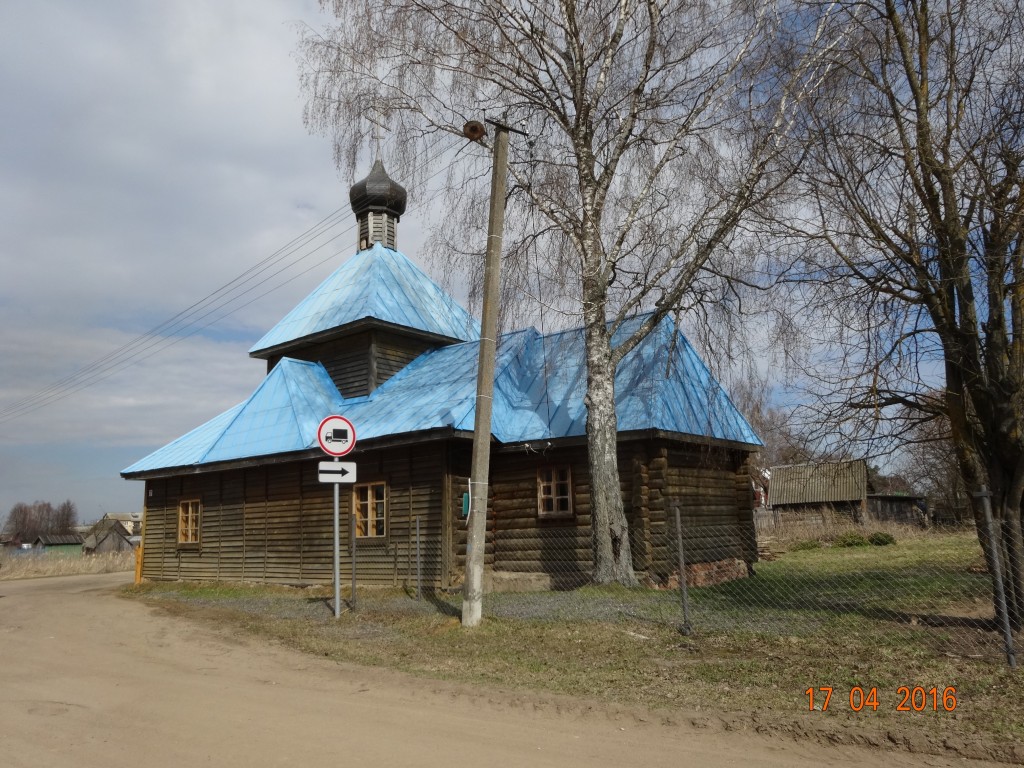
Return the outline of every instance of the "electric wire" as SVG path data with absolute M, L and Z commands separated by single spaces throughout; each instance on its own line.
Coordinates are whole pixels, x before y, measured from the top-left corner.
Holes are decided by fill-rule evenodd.
M 337 226 L 346 215 L 344 206 L 339 208 L 268 256 L 198 301 L 144 333 L 107 354 L 31 395 L 0 409 L 0 425 L 66 398 L 164 350 L 212 326 L 310 271 L 337 257 L 343 250 L 333 251 L 321 260 L 275 284 L 243 303 L 221 312 L 268 282 L 288 271 L 341 237 L 353 231 L 356 225 L 352 224 L 317 246 L 289 261 L 285 260 Z M 414 167 L 413 173 L 432 164 L 449 148 L 444 148 Z M 433 151 L 444 139 L 444 134 L 419 153 L 414 162 Z M 245 286 L 275 267 L 279 267 L 259 283 L 240 290 Z M 443 167 L 423 181 L 428 182 L 447 170 Z M 207 322 L 198 324 L 212 315 L 217 315 Z

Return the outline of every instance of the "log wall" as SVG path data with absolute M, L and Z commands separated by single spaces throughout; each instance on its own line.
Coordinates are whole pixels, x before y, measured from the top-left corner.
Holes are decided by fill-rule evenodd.
M 634 569 L 661 583 L 678 568 L 674 506 L 680 509 L 687 563 L 752 563 L 757 559 L 752 507 L 743 453 L 718 449 L 683 448 L 666 441 L 623 443 L 619 450 L 620 489 L 629 526 Z M 489 531 L 494 570 L 547 574 L 554 584 L 586 581 L 592 569 L 590 487 L 586 448 L 549 449 L 542 457 L 535 452 L 503 453 L 492 461 Z M 537 467 L 570 465 L 574 489 L 574 515 L 570 518 L 544 519 L 537 514 Z
M 331 583 L 333 576 L 333 486 L 317 482 L 317 459 L 147 481 L 143 577 L 158 580 L 218 580 L 297 584 Z M 444 484 L 444 452 L 431 445 L 355 454 L 359 482 L 388 482 L 388 535 L 382 539 L 360 538 L 357 543 L 356 562 L 358 584 L 411 585 L 416 573 L 415 523 L 420 521 L 420 565 L 425 585 L 440 586 L 447 578 L 441 544 L 443 538 L 442 491 Z M 177 545 L 178 502 L 197 498 L 203 502 L 199 545 Z M 341 571 L 345 584 L 351 579 L 350 530 L 353 486 L 340 485 Z
M 333 486 L 317 482 L 317 459 L 147 481 L 143 577 L 160 580 L 195 579 L 300 584 L 330 583 L 332 575 Z M 681 447 L 667 441 L 636 441 L 619 446 L 620 487 L 629 524 L 634 570 L 661 584 L 679 569 L 673 508 L 680 508 L 688 564 L 727 563 L 750 566 L 756 559 L 752 504 L 742 452 Z M 462 583 L 466 557 L 467 520 L 462 514 L 463 496 L 469 489 L 470 446 L 464 440 L 355 453 L 359 483 L 381 481 L 388 483 L 388 535 L 382 539 L 361 538 L 357 548 L 357 577 L 360 584 L 411 585 L 416 573 L 415 521 L 419 518 L 421 570 L 425 586 L 454 587 Z M 585 445 L 545 451 L 496 451 L 492 457 L 485 565 L 491 571 L 546 574 L 556 587 L 586 582 L 592 568 L 590 486 Z M 547 519 L 538 516 L 537 469 L 545 465 L 571 467 L 574 497 L 572 517 Z M 177 545 L 178 502 L 197 498 L 203 503 L 199 545 Z M 353 486 L 341 485 L 342 574 L 345 584 L 351 579 L 350 528 Z M 736 573 L 736 568 L 714 571 Z

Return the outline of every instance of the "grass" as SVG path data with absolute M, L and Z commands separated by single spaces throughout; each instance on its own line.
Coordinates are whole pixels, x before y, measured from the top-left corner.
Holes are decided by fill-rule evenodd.
M 898 546 L 798 551 L 759 565 L 757 577 L 713 587 L 691 589 L 693 634 L 681 636 L 679 594 L 657 590 L 589 587 L 569 592 L 489 595 L 485 602 L 486 621 L 474 631 L 462 630 L 458 618 L 460 596 L 438 593 L 418 602 L 401 589 L 359 591 L 357 610 L 334 620 L 327 601 L 331 588 L 296 589 L 230 584 L 145 584 L 128 592 L 177 614 L 204 617 L 322 656 L 353 663 L 394 668 L 418 675 L 482 685 L 561 694 L 657 710 L 669 719 L 710 712 L 736 727 L 761 728 L 773 732 L 815 734 L 826 740 L 907 744 L 936 751 L 952 748 L 969 755 L 1011 759 L 1014 745 L 1024 742 L 1024 678 L 1007 670 L 998 635 L 979 617 L 987 607 L 987 576 L 976 573 L 977 545 L 968 534 L 946 534 L 899 541 Z M 939 689 L 940 711 L 897 712 L 900 685 Z M 848 695 L 854 686 L 877 689 L 879 710 L 853 712 Z M 835 690 L 828 712 L 808 711 L 807 689 L 829 686 Z M 941 707 L 941 691 L 955 686 L 958 706 L 951 713 Z
M 135 557 L 133 552 L 103 554 L 86 556 L 78 555 L 51 555 L 26 552 L 13 555 L 0 551 L 0 580 L 7 580 L 42 577 L 108 573 L 113 572 L 128 571 L 134 568 Z

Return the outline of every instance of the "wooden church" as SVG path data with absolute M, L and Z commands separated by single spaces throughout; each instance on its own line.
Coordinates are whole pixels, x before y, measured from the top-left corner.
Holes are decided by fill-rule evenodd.
M 357 483 L 341 487 L 342 541 L 356 541 L 358 583 L 399 586 L 415 575 L 418 529 L 423 580 L 442 589 L 462 582 L 466 541 L 465 508 L 473 427 L 479 324 L 396 247 L 396 229 L 406 205 L 406 191 L 376 162 L 368 176 L 353 186 L 349 195 L 358 225 L 358 251 L 256 343 L 249 355 L 267 361 L 267 376 L 246 400 L 121 471 L 124 478 L 144 481 L 143 577 L 156 580 L 220 580 L 312 584 L 332 581 L 333 486 L 318 482 L 317 425 L 329 414 L 345 415 L 356 426 L 358 443 L 346 460 L 357 463 Z M 689 580 L 703 583 L 745 577 L 756 557 L 750 486 L 744 464 L 761 443 L 686 339 L 666 320 L 625 358 L 616 374 L 621 489 L 630 525 L 634 570 L 648 583 L 665 582 L 676 570 L 673 506 L 681 509 Z M 557 587 L 585 583 L 591 570 L 589 478 L 586 457 L 585 366 L 582 329 L 546 334 L 527 328 L 500 337 L 495 377 L 485 581 L 495 586 L 524 584 Z M 350 579 L 350 546 L 342 547 L 342 573 Z

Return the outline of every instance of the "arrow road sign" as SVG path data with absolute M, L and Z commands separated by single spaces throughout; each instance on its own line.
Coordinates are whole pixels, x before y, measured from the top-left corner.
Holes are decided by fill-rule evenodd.
M 318 467 L 318 478 L 320 483 L 356 483 L 356 464 L 352 462 L 319 462 Z

